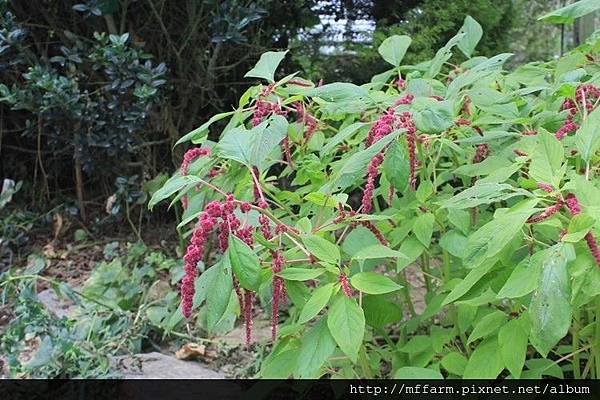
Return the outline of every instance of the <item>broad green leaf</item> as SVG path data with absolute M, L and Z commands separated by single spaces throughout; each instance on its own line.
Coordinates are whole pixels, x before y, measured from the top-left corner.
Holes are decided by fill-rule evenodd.
M 432 236 L 435 219 L 433 214 L 429 212 L 418 215 L 416 219 L 412 229 L 413 232 L 419 241 L 426 247 L 430 246 Z
M 514 188 L 512 185 L 500 183 L 479 183 L 459 193 L 453 197 L 439 203 L 444 208 L 462 209 L 474 207 L 483 204 L 489 204 L 500 201 L 509 199 L 518 196 L 533 196 L 530 192 L 520 189 Z
M 401 192 L 404 192 L 408 184 L 409 174 L 410 169 L 408 156 L 404 147 L 400 142 L 394 142 L 389 147 L 385 153 L 385 156 L 383 166 L 383 170 L 388 181 L 397 189 Z
M 365 247 L 359 250 L 359 251 L 352 255 L 352 258 L 356 260 L 376 259 L 387 258 L 406 258 L 406 256 L 399 251 L 393 250 L 386 246 L 379 244 L 374 244 Z
M 498 335 L 498 343 L 504 364 L 514 377 L 519 379 L 525 362 L 528 342 L 528 333 L 524 327 L 524 323 L 522 319 L 513 319 L 500 328 Z
M 421 255 L 425 248 L 417 238 L 413 236 L 410 236 L 403 241 L 400 247 L 399 251 L 407 257 L 405 258 L 398 258 L 397 263 L 397 273 L 413 262 Z
M 465 36 L 460 40 L 457 46 L 463 53 L 467 57 L 471 57 L 472 53 L 483 35 L 483 31 L 481 25 L 474 19 L 471 16 L 467 15 L 461 28 L 459 32 L 464 32 Z
M 365 315 L 366 323 L 376 328 L 382 328 L 389 324 L 401 321 L 404 316 L 401 307 L 388 296 L 384 295 L 369 295 L 363 297 L 363 301 L 362 305 Z
M 451 58 L 452 54 L 452 48 L 458 44 L 466 34 L 463 32 L 459 32 L 447 42 L 445 46 L 439 49 L 436 53 L 434 57 L 429 63 L 429 68 L 425 74 L 425 78 L 434 78 L 440 71 L 445 62 L 446 62 Z
M 354 287 L 362 292 L 370 294 L 382 294 L 392 292 L 401 289 L 402 287 L 388 277 L 374 272 L 360 272 L 352 276 L 350 282 Z
M 593 12 L 598 9 L 600 9 L 600 0 L 580 0 L 559 9 L 553 11 L 540 17 L 539 19 L 550 23 L 559 24 L 572 24 L 576 18 L 579 18 Z
M 325 306 L 328 302 L 332 294 L 335 283 L 330 283 L 316 289 L 313 293 L 310 298 L 303 307 L 299 317 L 298 323 L 302 324 L 310 320 L 319 314 L 319 313 Z
M 372 158 L 398 137 L 401 131 L 395 131 L 384 137 L 368 148 L 357 152 L 347 159 L 346 161 L 337 172 L 335 172 L 329 181 L 318 190 L 325 193 L 330 193 L 342 190 L 354 184 L 360 178 L 364 176 L 368 164 Z
M 359 131 L 359 129 L 367 125 L 366 123 L 360 122 L 356 122 L 338 131 L 334 137 L 328 138 L 326 143 L 320 151 L 321 157 L 330 153 L 338 145 L 348 139 L 354 134 Z
M 497 295 L 497 298 L 520 298 L 530 293 L 536 289 L 539 281 L 539 277 L 543 260 L 546 256 L 546 251 L 540 251 L 521 261 L 515 268 Z
M 356 302 L 356 300 L 349 298 L 340 293 L 333 301 L 328 313 L 327 323 L 330 332 L 336 342 L 342 351 L 356 364 L 358 353 L 363 340 L 365 325 L 365 319 L 363 311 Z
M 325 269 L 321 268 L 305 268 L 293 267 L 289 267 L 284 269 L 276 275 L 281 277 L 286 280 L 297 281 L 304 281 L 314 279 L 316 278 L 325 272 Z
M 206 316 L 207 328 L 210 332 L 216 327 L 225 315 L 233 288 L 231 265 L 228 257 L 222 257 L 219 263 L 211 267 L 215 269 L 212 279 L 207 286 L 207 291 L 210 295 L 206 295 Z
M 334 82 L 336 83 L 327 84 L 319 87 L 313 88 L 303 92 L 304 95 L 312 97 L 317 97 L 329 102 L 340 102 L 350 100 L 363 98 L 368 96 L 368 91 L 364 88 L 351 83 L 341 82 Z
M 600 110 L 598 107 L 592 111 L 583 122 L 575 135 L 575 144 L 584 161 L 590 162 L 598 149 L 600 145 Z
M 345 204 L 348 198 L 348 195 L 344 193 L 333 195 L 328 195 L 324 193 L 320 192 L 311 192 L 304 197 L 304 200 L 308 201 L 315 204 L 319 206 L 328 207 L 337 207 L 339 203 Z
M 255 253 L 249 246 L 234 235 L 229 235 L 229 243 L 227 251 L 232 269 L 238 279 L 239 283 L 242 288 L 251 290 L 257 292 L 261 282 L 261 272 L 260 261 Z
M 400 367 L 394 374 L 394 379 L 412 379 L 416 380 L 429 379 L 443 379 L 443 377 L 438 371 L 431 369 L 427 368 L 415 367 Z
M 277 52 L 269 51 L 262 54 L 259 60 L 254 67 L 243 76 L 248 77 L 260 78 L 265 79 L 271 83 L 275 82 L 274 81 L 274 77 L 276 69 L 284 58 L 288 51 L 288 50 Z
M 398 348 L 398 351 L 406 353 L 412 355 L 420 353 L 432 347 L 432 341 L 430 336 L 422 335 L 415 335 L 406 343 L 402 346 Z
M 213 116 L 206 122 L 199 127 L 191 131 L 182 137 L 177 141 L 175 145 L 178 145 L 184 142 L 192 140 L 196 143 L 198 142 L 200 138 L 207 136 L 210 126 L 215 122 L 232 115 L 236 112 L 234 111 L 230 111 L 217 114 Z
M 493 336 L 481 342 L 470 356 L 463 375 L 462 379 L 495 379 L 501 373 L 504 368 L 504 363 L 500 353 L 498 350 L 498 340 L 496 336 Z
M 265 360 L 261 367 L 260 376 L 265 379 L 288 379 L 297 369 L 297 364 L 301 353 L 299 348 L 291 348 L 293 349 L 285 350 Z
M 506 314 L 503 312 L 498 310 L 490 313 L 483 317 L 475 326 L 473 330 L 469 336 L 467 342 L 469 344 L 476 340 L 486 337 L 496 332 L 506 321 Z
M 567 333 L 571 324 L 572 310 L 570 302 L 570 285 L 567 270 L 567 259 L 559 247 L 554 247 L 547 255 L 543 263 L 538 287 L 532 298 L 529 313 L 532 326 L 530 336 L 531 343 L 545 358 L 550 351 Z
M 382 42 L 378 49 L 379 53 L 385 61 L 391 64 L 396 67 L 400 66 L 406 52 L 411 43 L 411 37 L 404 35 L 394 35 L 389 37 Z
M 468 361 L 465 356 L 458 352 L 451 352 L 442 358 L 441 363 L 442 367 L 452 374 L 459 376 L 462 376 Z
M 319 236 L 313 235 L 308 235 L 302 237 L 303 242 L 309 252 L 313 255 L 318 259 L 335 265 L 339 265 L 341 257 L 340 252 L 338 246 L 331 242 Z
M 551 184 L 557 188 L 562 177 L 561 166 L 564 158 L 564 148 L 560 141 L 550 134 L 546 132 L 541 132 L 537 135 L 538 139 L 538 143 L 533 153 L 529 170 L 529 176 L 538 182 Z
M 451 303 L 460 298 L 464 295 L 484 276 L 491 270 L 494 264 L 490 262 L 481 266 L 470 271 L 467 275 L 461 282 L 457 284 L 444 300 L 442 305 L 446 305 Z
M 314 325 L 311 329 L 307 331 L 303 337 L 298 359 L 297 370 L 294 374 L 296 378 L 304 379 L 315 378 L 319 378 L 319 371 L 325 362 L 334 352 L 336 348 L 336 343 L 329 331 L 328 327 L 327 318 L 323 318 Z
M 221 139 L 215 148 L 216 152 L 220 157 L 237 161 L 249 167 L 257 166 L 262 171 L 272 164 L 275 160 L 270 158 L 273 152 L 278 148 L 281 141 L 286 136 L 288 124 L 287 120 L 283 116 L 276 115 L 267 120 L 250 130 L 239 128 L 235 128 L 227 132 Z
M 452 105 L 449 101 L 441 101 L 432 103 L 426 108 L 415 113 L 414 118 L 415 126 L 419 131 L 431 134 L 435 134 L 440 133 L 454 125 Z
M 571 218 L 567 231 L 567 234 L 563 236 L 561 240 L 564 242 L 568 242 L 575 243 L 583 239 L 594 225 L 596 220 L 590 216 L 586 214 L 579 214 Z
M 199 184 L 201 181 L 201 179 L 195 176 L 191 175 L 182 176 L 178 174 L 172 177 L 158 190 L 154 193 L 148 204 L 148 208 L 151 210 L 156 204 L 165 199 L 170 197 L 174 194 L 182 189 L 187 186 L 193 186 Z
M 469 236 L 463 258 L 463 264 L 469 268 L 478 268 L 482 263 L 498 254 L 505 246 L 519 234 L 525 222 L 534 212 L 538 199 L 531 199 L 520 202 L 501 215 L 496 217 Z

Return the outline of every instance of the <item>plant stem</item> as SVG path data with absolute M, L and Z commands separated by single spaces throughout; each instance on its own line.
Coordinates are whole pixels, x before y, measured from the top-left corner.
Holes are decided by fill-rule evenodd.
M 574 326 L 572 334 L 572 345 L 573 357 L 572 362 L 574 378 L 579 380 L 581 377 L 580 361 L 579 350 L 579 338 L 580 320 L 581 316 L 579 310 L 574 310 Z

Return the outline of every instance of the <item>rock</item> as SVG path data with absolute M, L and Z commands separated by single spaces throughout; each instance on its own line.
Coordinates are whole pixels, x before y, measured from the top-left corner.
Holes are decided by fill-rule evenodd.
M 59 318 L 65 317 L 69 318 L 73 318 L 77 312 L 78 308 L 69 298 L 65 297 L 59 298 L 56 293 L 53 289 L 47 289 L 37 294 L 38 299 L 45 307 L 49 312 Z
M 254 321 L 252 329 L 252 343 L 265 343 L 271 340 L 271 324 L 269 320 L 256 318 Z M 226 334 L 225 335 L 216 337 L 215 340 L 219 341 L 231 346 L 245 346 L 246 339 L 245 325 L 242 323 Z
M 113 361 L 118 369 L 123 373 L 125 379 L 225 379 L 224 375 L 204 367 L 200 363 L 193 361 L 183 361 L 171 356 L 156 352 L 139 354 L 128 356 L 115 357 Z

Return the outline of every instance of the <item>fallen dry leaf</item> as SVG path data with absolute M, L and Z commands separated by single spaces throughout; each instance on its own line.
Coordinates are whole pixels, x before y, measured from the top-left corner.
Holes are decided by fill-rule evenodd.
M 206 349 L 204 345 L 193 343 L 187 343 L 180 348 L 175 354 L 176 358 L 182 360 L 195 359 L 199 357 L 205 357 Z
M 54 241 L 58 238 L 61 233 L 62 229 L 64 225 L 64 220 L 61 214 L 57 213 L 55 213 L 53 217 L 53 221 Z

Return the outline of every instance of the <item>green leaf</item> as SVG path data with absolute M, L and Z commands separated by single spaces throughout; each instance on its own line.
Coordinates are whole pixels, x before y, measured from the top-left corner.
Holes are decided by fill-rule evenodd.
M 242 288 L 254 291 L 258 291 L 261 281 L 261 270 L 259 258 L 249 246 L 234 235 L 229 235 L 229 243 L 227 251 L 232 269 L 238 279 L 239 283 Z
M 546 132 L 540 132 L 537 136 L 538 142 L 531 159 L 531 163 L 529 169 L 529 176 L 538 182 L 551 184 L 558 188 L 562 176 L 561 167 L 564 157 L 564 148 L 560 141 L 553 135 Z
M 379 244 L 374 244 L 365 247 L 361 249 L 352 256 L 353 259 L 358 260 L 374 259 L 391 258 L 407 258 L 405 255 L 398 251 L 390 249 L 389 247 Z
M 334 82 L 336 83 L 327 84 L 319 87 L 313 88 L 303 92 L 304 95 L 312 97 L 317 97 L 329 102 L 339 102 L 356 99 L 368 96 L 368 91 L 364 88 L 351 83 L 341 82 Z
M 304 281 L 314 279 L 316 278 L 325 272 L 325 269 L 321 268 L 307 268 L 289 267 L 276 274 L 286 280 L 297 281 Z
M 362 304 L 367 324 L 376 328 L 382 328 L 389 324 L 401 321 L 403 318 L 403 312 L 400 306 L 387 296 L 385 295 L 369 295 L 363 297 L 363 302 Z
M 430 246 L 432 236 L 435 219 L 433 214 L 429 212 L 418 215 L 416 219 L 412 229 L 413 232 L 419 241 L 426 247 Z
M 479 42 L 483 34 L 482 26 L 474 19 L 471 16 L 467 15 L 461 28 L 459 32 L 464 32 L 465 34 L 458 43 L 457 47 L 461 50 L 466 57 L 471 57 L 472 53 Z
M 335 265 L 339 265 L 341 257 L 339 249 L 336 245 L 321 237 L 314 235 L 307 235 L 302 238 L 304 244 L 310 253 L 318 259 Z
M 432 341 L 430 336 L 420 335 L 415 335 L 406 343 L 402 346 L 398 348 L 398 351 L 406 353 L 413 355 L 423 352 L 428 349 L 432 347 Z
M 451 303 L 460 298 L 464 295 L 485 275 L 490 271 L 494 264 L 490 262 L 470 271 L 467 275 L 461 282 L 457 284 L 443 301 L 442 305 L 446 305 Z
M 475 326 L 466 343 L 469 344 L 476 340 L 486 337 L 496 332 L 506 321 L 506 314 L 503 312 L 498 310 L 490 313 L 482 318 Z
M 175 145 L 178 145 L 187 141 L 191 140 L 197 144 L 201 138 L 207 136 L 210 126 L 215 122 L 232 115 L 236 112 L 234 111 L 230 111 L 217 114 L 213 116 L 206 122 L 199 127 L 191 131 L 182 137 L 177 141 Z
M 325 185 L 318 190 L 325 193 L 331 193 L 336 191 L 340 191 L 354 184 L 360 178 L 364 176 L 368 164 L 374 156 L 390 143 L 397 138 L 401 131 L 395 131 L 379 140 L 368 148 L 357 152 L 350 156 L 342 166 Z
M 567 234 L 563 236 L 561 240 L 564 242 L 568 242 L 575 243 L 583 239 L 594 225 L 596 220 L 590 216 L 586 214 L 579 214 L 571 218 L 567 231 Z
M 407 257 L 405 258 L 398 258 L 397 265 L 397 273 L 403 269 L 418 258 L 424 250 L 426 248 L 421 243 L 416 237 L 410 236 L 403 241 L 400 247 L 399 251 Z
M 338 206 L 338 202 L 339 203 L 345 204 L 348 198 L 348 195 L 344 193 L 333 195 L 328 195 L 324 193 L 320 192 L 311 192 L 304 197 L 304 200 L 308 201 L 322 207 L 330 207 L 334 208 Z
M 442 367 L 452 374 L 459 376 L 462 376 L 468 361 L 461 353 L 455 352 L 451 352 L 442 358 L 441 363 Z
M 400 367 L 394 374 L 394 379 L 443 379 L 443 376 L 437 371 L 431 369 L 418 367 Z
M 258 125 L 250 130 L 242 128 L 236 128 L 232 129 L 226 133 L 215 147 L 216 152 L 220 157 L 237 161 L 249 167 L 257 166 L 261 171 L 269 167 L 275 160 L 271 158 L 274 151 L 278 149 L 280 143 L 287 134 L 288 121 L 280 115 L 276 115 Z
M 320 151 L 320 156 L 328 155 L 337 145 L 343 142 L 348 139 L 354 134 L 361 128 L 367 125 L 367 123 L 359 122 L 354 123 L 345 127 L 338 132 L 332 137 L 327 139 L 327 142 Z
M 206 297 L 206 315 L 207 329 L 212 332 L 224 316 L 227 310 L 233 287 L 230 262 L 228 257 L 222 257 L 219 263 L 210 268 L 217 269 L 212 276 L 212 280 L 208 283 L 207 288 L 208 295 Z
M 576 19 L 591 13 L 600 8 L 600 0 L 582 0 L 578 1 L 544 15 L 538 19 L 551 23 L 558 24 L 572 24 Z
M 453 197 L 439 203 L 444 208 L 462 209 L 474 207 L 483 204 L 489 204 L 519 196 L 532 196 L 530 192 L 520 189 L 515 189 L 512 185 L 500 183 L 477 183 L 476 185 L 464 190 Z
M 583 122 L 575 135 L 575 144 L 584 161 L 590 162 L 598 149 L 600 145 L 600 110 L 598 107 L 592 111 Z
M 498 336 L 498 343 L 503 361 L 506 367 L 515 378 L 519 379 L 525 362 L 528 342 L 528 333 L 524 327 L 524 323 L 522 319 L 513 319 L 503 326 L 500 330 Z
M 540 251 L 521 261 L 515 268 L 497 295 L 497 298 L 520 298 L 530 293 L 536 289 L 538 284 L 542 263 L 546 255 L 546 251 Z
M 498 350 L 498 340 L 496 336 L 483 340 L 477 347 L 469 359 L 462 378 L 465 379 L 495 379 L 505 367 L 500 353 Z
M 265 79 L 271 83 L 275 82 L 274 81 L 274 75 L 277 68 L 289 50 L 284 51 L 276 52 L 271 51 L 263 53 L 258 61 L 254 67 L 243 76 L 248 77 L 260 78 Z
M 148 208 L 151 210 L 156 204 L 165 199 L 170 197 L 174 194 L 182 189 L 187 186 L 191 186 L 199 184 L 201 180 L 198 177 L 191 175 L 182 176 L 177 174 L 172 177 L 158 190 L 154 193 L 148 204 Z
M 404 35 L 394 35 L 389 37 L 382 42 L 378 49 L 379 53 L 385 61 L 391 64 L 397 68 L 401 63 L 407 50 L 411 43 L 411 37 Z
M 415 113 L 414 114 L 414 120 L 416 128 L 420 131 L 431 134 L 436 134 L 444 131 L 454 125 L 452 105 L 449 101 L 437 101 L 432 103 L 426 108 Z
M 285 350 L 277 354 L 268 357 L 262 365 L 260 373 L 261 378 L 268 379 L 288 379 L 296 370 L 297 363 L 300 355 L 300 351 L 297 347 L 292 349 Z
M 370 294 L 382 294 L 392 292 L 401 289 L 402 287 L 388 277 L 374 272 L 361 272 L 352 276 L 350 282 L 354 287 L 362 292 Z
M 383 170 L 388 181 L 397 189 L 401 192 L 404 192 L 408 184 L 409 173 L 410 169 L 409 163 L 409 159 L 404 148 L 400 142 L 394 142 L 389 147 L 385 153 L 385 156 L 383 166 Z
M 294 376 L 301 379 L 318 378 L 320 369 L 328 358 L 332 355 L 336 347 L 336 343 L 329 331 L 327 322 L 328 318 L 323 318 L 313 326 L 303 337 L 298 359 L 297 370 Z
M 543 263 L 538 289 L 534 292 L 529 310 L 532 326 L 530 337 L 531 343 L 545 358 L 549 352 L 568 332 L 571 322 L 572 310 L 570 302 L 570 292 L 569 277 L 567 271 L 567 260 L 560 248 L 556 247 L 551 251 L 549 251 Z
M 340 293 L 333 301 L 328 313 L 327 323 L 330 332 L 336 342 L 342 351 L 356 364 L 358 353 L 363 340 L 365 325 L 365 319 L 363 311 L 358 305 L 354 299 L 351 299 Z
M 525 222 L 535 211 L 534 208 L 539 199 L 530 199 L 518 203 L 501 215 L 496 217 L 471 235 L 470 235 L 464 252 L 463 261 L 464 265 L 470 268 L 477 268 L 485 261 L 496 255 L 512 240 L 518 235 Z
M 299 317 L 298 323 L 302 324 L 310 320 L 319 314 L 328 302 L 333 292 L 334 283 L 330 283 L 316 289 L 313 293 L 310 298 L 303 307 Z

